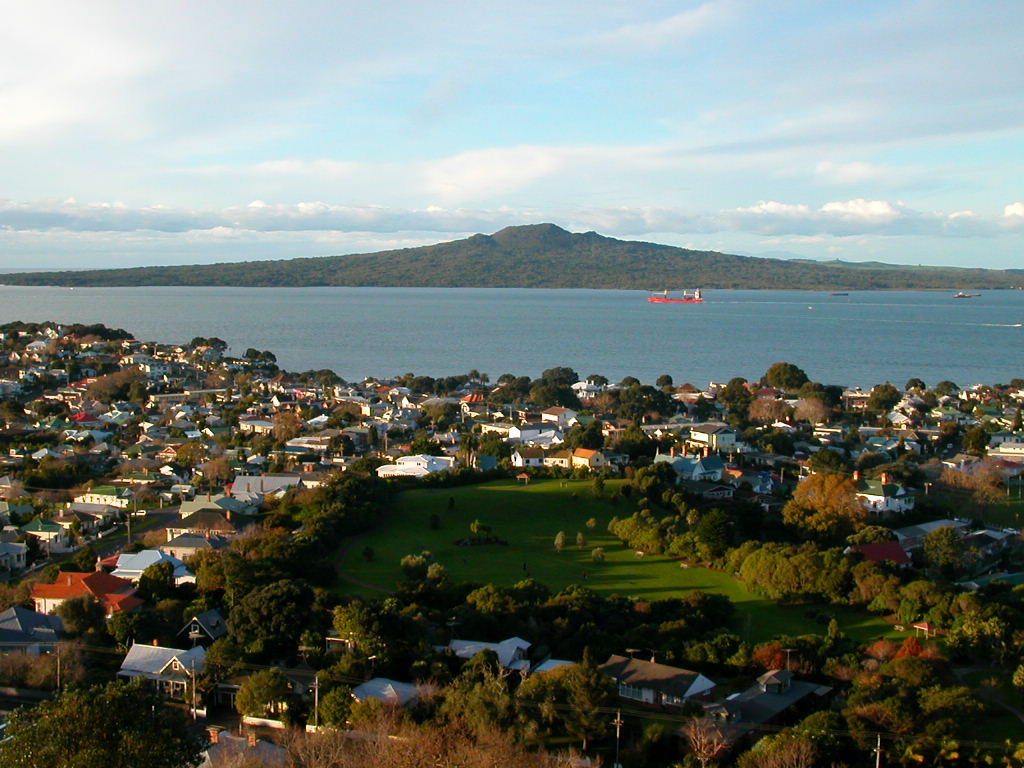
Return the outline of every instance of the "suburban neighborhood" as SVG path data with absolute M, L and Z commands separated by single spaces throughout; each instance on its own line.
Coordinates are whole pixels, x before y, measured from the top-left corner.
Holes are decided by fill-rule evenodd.
M 760 380 L 677 384 L 668 373 L 651 384 L 549 368 L 538 377 L 481 374 L 344 381 L 330 371 L 281 371 L 272 352 L 252 349 L 237 357 L 216 337 L 167 346 L 101 326 L 8 323 L 0 331 L 0 708 L 15 713 L 0 750 L 41 737 L 32 711 L 53 718 L 70 698 L 107 685 L 97 703 L 137 691 L 177 717 L 181 748 L 204 765 L 318 765 L 308 751 L 318 738 L 356 745 L 370 733 L 421 734 L 457 723 L 475 734 L 498 733 L 523 765 L 543 752 L 572 765 L 851 765 L 883 753 L 886 764 L 952 764 L 949 752 L 1018 765 L 1024 752 L 1024 549 L 1021 542 L 1024 383 L 886 382 L 866 391 L 813 381 L 793 363 L 775 363 Z

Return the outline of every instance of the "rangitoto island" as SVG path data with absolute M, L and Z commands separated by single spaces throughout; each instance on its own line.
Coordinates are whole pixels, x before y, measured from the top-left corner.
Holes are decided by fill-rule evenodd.
M 287 287 L 329 286 L 519 288 L 571 288 L 661 290 L 668 288 L 849 290 L 996 289 L 1024 285 L 1024 271 L 896 265 L 871 262 L 792 260 L 752 257 L 611 238 L 594 232 L 572 233 L 551 223 L 506 227 L 492 235 L 478 234 L 461 240 L 381 252 L 283 260 L 71 271 L 31 272 L 0 274 L 0 284 L 17 285 L 87 287 L 136 286 L 220 286 Z

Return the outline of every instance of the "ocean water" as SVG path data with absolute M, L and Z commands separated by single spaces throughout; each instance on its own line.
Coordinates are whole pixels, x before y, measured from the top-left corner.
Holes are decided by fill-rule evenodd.
M 775 361 L 795 362 L 816 382 L 867 387 L 887 381 L 901 386 L 912 376 L 931 384 L 948 378 L 958 384 L 1005 383 L 1024 374 L 1024 291 L 987 291 L 977 298 L 952 299 L 952 292 L 901 291 L 853 292 L 846 296 L 800 291 L 709 291 L 702 305 L 653 304 L 639 291 L 399 288 L 225 288 L 219 287 L 65 288 L 0 286 L 0 324 L 14 320 L 100 323 L 129 330 L 140 339 L 183 344 L 196 336 L 217 336 L 228 342 L 230 353 L 241 354 L 249 347 L 272 350 L 286 370 L 331 369 L 347 380 L 412 372 L 434 376 L 458 374 L 476 369 L 495 378 L 504 373 L 535 376 L 548 367 L 569 366 L 582 375 L 602 374 L 615 381 L 629 375 L 651 384 L 662 373 L 699 386 L 737 376 L 757 379 Z

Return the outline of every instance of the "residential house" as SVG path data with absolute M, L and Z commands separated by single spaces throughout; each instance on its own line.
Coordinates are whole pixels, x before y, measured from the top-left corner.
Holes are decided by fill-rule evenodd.
M 237 475 L 230 486 L 231 496 L 241 502 L 248 504 L 259 504 L 264 498 L 274 495 L 282 495 L 287 489 L 302 486 L 301 479 L 298 475 L 290 474 L 269 474 L 256 476 L 244 475 Z
M 34 584 L 31 594 L 36 610 L 45 613 L 52 613 L 67 599 L 84 595 L 90 595 L 104 606 L 105 613 L 108 618 L 115 613 L 133 611 L 140 607 L 144 601 L 135 595 L 136 590 L 131 582 L 101 571 L 94 571 L 89 573 L 71 572 L 60 572 L 52 584 Z
M 695 425 L 690 428 L 690 434 L 686 444 L 699 450 L 703 448 L 705 453 L 712 452 L 731 452 L 737 449 L 737 430 L 724 423 L 711 422 Z
M 688 699 L 705 696 L 711 692 L 716 684 L 700 673 L 654 662 L 635 659 L 613 654 L 600 668 L 602 672 L 613 680 L 618 685 L 618 695 L 622 698 L 655 707 L 681 707 Z
M 387 705 L 404 707 L 416 701 L 425 694 L 434 690 L 429 686 L 425 686 L 377 677 L 363 683 L 352 689 L 351 695 L 357 702 L 364 702 L 370 699 L 375 699 Z
M 178 637 L 184 637 L 191 641 L 193 646 L 197 644 L 207 646 L 228 633 L 228 627 L 224 618 L 218 610 L 212 609 L 195 616 L 177 633 Z
M 187 583 L 195 583 L 195 576 L 187 569 L 182 561 L 157 549 L 149 549 L 134 553 L 123 553 L 116 557 L 116 566 L 111 574 L 137 584 L 147 568 L 165 562 L 171 564 L 173 580 L 176 586 Z
M 167 531 L 168 543 L 177 537 L 186 534 L 195 536 L 231 538 L 238 535 L 244 527 L 248 527 L 248 521 L 244 523 L 236 520 L 230 512 L 220 512 L 209 509 L 202 509 L 187 516 L 179 521 L 168 526 Z
M 385 465 L 377 468 L 378 477 L 384 478 L 397 477 L 423 477 L 429 474 L 453 469 L 456 462 L 455 457 L 442 457 L 427 455 L 399 456 L 393 464 Z
M 609 465 L 603 452 L 599 450 L 581 448 L 577 448 L 572 452 L 571 459 L 571 464 L 572 468 L 584 468 L 592 470 L 599 470 Z
M 111 486 L 98 486 L 84 493 L 74 497 L 73 501 L 89 504 L 105 505 L 122 509 L 127 509 L 131 502 L 132 494 L 130 489 Z
M 532 644 L 524 639 L 517 637 L 512 637 L 497 643 L 455 639 L 451 640 L 447 647 L 460 659 L 468 660 L 485 650 L 493 651 L 496 655 L 499 663 L 502 667 L 528 673 L 530 667 L 530 663 L 527 657 L 527 652 Z
M 222 537 L 215 535 L 201 535 L 189 533 L 183 533 L 175 536 L 157 548 L 162 552 L 183 561 L 204 550 L 219 550 L 227 547 L 228 541 Z
M 572 409 L 560 406 L 554 406 L 543 410 L 541 413 L 541 421 L 544 423 L 553 423 L 561 430 L 565 430 L 576 423 L 578 419 L 578 413 Z
M 158 691 L 167 698 L 175 700 L 186 700 L 190 684 L 205 668 L 206 650 L 200 645 L 188 650 L 133 643 L 117 674 L 119 677 L 148 679 L 154 681 Z
M 572 462 L 572 452 L 566 449 L 549 452 L 544 457 L 543 462 L 545 467 L 556 467 L 570 469 Z
M 25 543 L 0 541 L 0 576 L 8 576 L 19 573 L 27 567 L 27 555 L 28 547 Z
M 722 701 L 705 706 L 706 715 L 720 723 L 720 730 L 729 743 L 733 745 L 748 734 L 754 734 L 768 725 L 779 725 L 784 716 L 795 718 L 806 713 L 794 711 L 801 709 L 800 703 L 804 701 L 815 701 L 814 711 L 821 709 L 821 700 L 831 694 L 833 688 L 813 683 L 794 680 L 791 670 L 774 669 L 761 675 L 753 686 Z
M 883 473 L 879 480 L 862 479 L 859 472 L 855 472 L 853 478 L 857 497 L 863 501 L 871 512 L 877 515 L 888 516 L 906 513 L 915 507 L 916 495 L 901 484 L 893 481 L 889 473 Z
M 544 451 L 541 447 L 523 446 L 513 451 L 511 455 L 511 460 L 512 466 L 517 468 L 536 467 L 544 467 Z
M 67 551 L 70 546 L 68 532 L 64 527 L 54 522 L 40 518 L 36 518 L 20 528 L 22 533 L 32 536 L 38 540 L 41 548 L 48 554 Z
M 678 456 L 673 452 L 667 455 L 658 453 L 653 461 L 657 463 L 669 463 L 677 474 L 677 481 L 700 481 L 717 483 L 722 480 L 725 469 L 725 465 L 720 456 Z
M 912 559 L 898 541 L 887 541 L 852 545 L 844 552 L 859 552 L 865 560 L 878 563 L 891 562 L 900 566 L 907 566 L 912 564 Z
M 36 657 L 39 653 L 53 651 L 59 639 L 59 635 L 63 630 L 63 624 L 60 618 L 35 611 L 19 606 L 13 606 L 0 613 L 0 652 L 22 652 Z
M 245 736 L 235 736 L 228 731 L 212 727 L 208 729 L 209 745 L 202 754 L 203 761 L 198 768 L 234 768 L 240 765 L 256 765 L 268 768 L 285 768 L 290 762 L 287 749 L 258 738 L 256 733 L 250 730 Z
M 969 522 L 958 520 L 942 519 L 905 527 L 894 530 L 897 540 L 906 551 L 912 552 L 923 547 L 924 540 L 928 533 L 943 527 L 953 528 L 959 535 L 963 536 L 969 526 Z

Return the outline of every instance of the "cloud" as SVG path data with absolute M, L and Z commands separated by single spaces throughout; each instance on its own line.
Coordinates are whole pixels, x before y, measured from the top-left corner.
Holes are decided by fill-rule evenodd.
M 950 238 L 993 237 L 1024 222 L 1024 202 L 1007 205 L 1003 217 L 987 217 L 966 209 L 949 213 L 915 210 L 900 202 L 860 199 L 830 201 L 818 206 L 769 200 L 749 206 L 699 212 L 679 207 L 636 206 L 545 209 L 521 207 L 469 208 L 434 205 L 416 209 L 384 206 L 347 206 L 318 201 L 273 204 L 258 199 L 247 204 L 212 210 L 200 210 L 159 206 L 133 207 L 118 203 L 81 203 L 73 199 L 26 202 L 0 200 L 0 228 L 9 232 L 156 232 L 170 234 L 206 233 L 213 238 L 229 238 L 242 231 L 252 233 L 317 233 L 328 239 L 338 233 L 437 233 L 442 240 L 445 234 L 488 233 L 509 225 L 554 221 L 576 231 L 592 229 L 612 236 L 639 236 L 649 233 L 701 234 L 744 233 L 765 236 L 926 236 Z
M 701 34 L 711 28 L 735 17 L 736 3 L 729 0 L 713 0 L 698 6 L 664 18 L 646 22 L 626 24 L 613 31 L 594 36 L 591 42 L 599 46 L 625 49 L 633 51 L 649 51 L 650 49 L 678 43 Z

